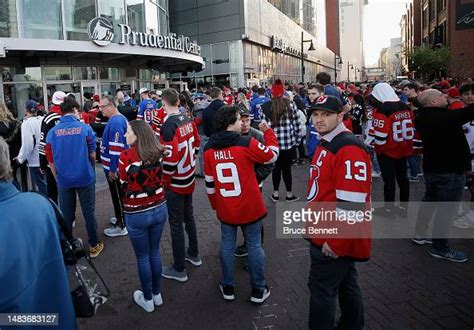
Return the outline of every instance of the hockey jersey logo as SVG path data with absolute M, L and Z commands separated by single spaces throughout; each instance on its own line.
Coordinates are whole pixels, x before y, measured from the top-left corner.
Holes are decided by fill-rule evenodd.
M 320 175 L 320 171 L 318 166 L 314 165 L 310 167 L 310 185 L 311 185 L 308 193 L 307 200 L 309 202 L 311 202 L 315 200 L 318 194 L 319 190 L 318 180 Z

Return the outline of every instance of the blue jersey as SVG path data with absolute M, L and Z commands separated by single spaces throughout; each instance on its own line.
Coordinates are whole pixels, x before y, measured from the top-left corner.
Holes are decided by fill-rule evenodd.
M 101 156 L 101 160 L 103 168 L 106 173 L 111 172 L 116 173 L 118 170 L 118 165 L 121 151 L 128 148 L 126 141 L 125 134 L 127 130 L 127 120 L 122 114 L 112 116 L 107 123 L 103 133 L 100 150 Z
M 49 163 L 54 163 L 57 174 L 57 184 L 59 188 L 64 189 L 86 187 L 95 181 L 95 172 L 89 157 L 91 153 L 95 152 L 96 146 L 96 134 L 89 125 L 79 122 L 75 116 L 66 115 L 61 117 L 59 123 L 48 132 L 46 139 L 46 156 Z
M 153 112 L 156 108 L 157 110 L 157 105 L 155 101 L 151 99 L 146 99 L 148 100 L 142 100 L 140 103 L 137 119 L 141 120 L 145 120 L 148 124 L 152 125 L 153 117 Z
M 261 107 L 262 104 L 267 102 L 271 100 L 270 99 L 264 96 L 260 96 L 257 98 L 255 98 L 251 101 L 250 106 L 250 119 L 255 122 L 259 122 L 262 120 L 263 116 L 263 111 Z

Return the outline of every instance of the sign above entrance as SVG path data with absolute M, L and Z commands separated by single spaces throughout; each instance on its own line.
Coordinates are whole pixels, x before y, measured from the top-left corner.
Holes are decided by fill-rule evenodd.
M 287 45 L 283 40 L 275 36 L 271 36 L 272 44 L 272 50 L 281 52 L 290 55 L 296 56 L 301 58 L 301 51 L 291 47 L 291 46 Z M 308 55 L 304 53 L 303 55 L 304 59 L 308 57 Z
M 146 33 L 133 31 L 129 25 L 123 24 L 117 24 L 120 28 L 120 40 L 118 44 L 134 46 L 148 47 L 178 51 L 200 56 L 201 52 L 201 48 L 195 41 L 191 41 L 189 37 L 172 33 L 168 35 L 158 35 L 154 33 Z M 88 22 L 88 36 L 94 43 L 100 46 L 106 46 L 110 44 L 114 36 L 114 31 L 112 23 L 103 17 L 97 17 Z

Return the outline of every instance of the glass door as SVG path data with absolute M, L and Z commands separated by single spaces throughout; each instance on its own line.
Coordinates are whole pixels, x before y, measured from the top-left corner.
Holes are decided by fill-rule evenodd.
M 98 89 L 97 82 L 93 81 L 84 81 L 82 82 L 81 83 L 81 97 L 78 99 L 80 99 L 81 107 L 83 107 L 85 98 L 84 97 L 84 93 L 88 93 L 91 95 L 91 99 L 94 95 L 99 94 Z

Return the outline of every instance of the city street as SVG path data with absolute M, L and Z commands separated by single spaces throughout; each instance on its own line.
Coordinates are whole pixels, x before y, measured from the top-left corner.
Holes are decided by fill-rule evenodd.
M 307 285 L 310 262 L 308 244 L 305 240 L 284 240 L 275 238 L 275 205 L 270 201 L 271 179 L 265 181 L 264 197 L 269 210 L 265 225 L 266 277 L 272 295 L 261 307 L 249 303 L 250 289 L 248 273 L 243 270 L 244 259 L 236 259 L 236 300 L 230 303 L 223 300 L 218 288 L 221 271 L 219 259 L 220 230 L 219 223 L 209 205 L 203 179 L 198 179 L 194 199 L 195 212 L 203 264 L 200 268 L 188 267 L 189 280 L 184 284 L 162 278 L 162 293 L 164 304 L 148 315 L 132 301 L 133 291 L 140 288 L 135 257 L 128 237 L 116 238 L 103 237 L 105 249 L 94 262 L 110 288 L 111 294 L 110 299 L 92 319 L 78 319 L 79 329 L 307 329 L 309 294 Z M 473 240 L 452 242 L 455 247 L 465 250 L 471 258 L 467 263 L 459 264 L 433 258 L 428 255 L 426 247 L 419 247 L 406 240 L 374 240 L 373 245 L 373 256 L 369 262 L 358 265 L 360 282 L 364 297 L 366 324 L 367 329 L 391 328 L 396 329 L 472 329 L 474 325 L 474 306 L 471 301 L 474 294 L 474 244 Z M 106 227 L 113 211 L 109 192 L 103 184 L 98 183 L 96 211 L 100 233 Z M 306 186 L 307 168 L 306 164 L 293 168 L 295 193 L 304 199 Z M 167 224 L 161 243 L 163 264 L 168 265 L 172 259 L 169 229 Z M 382 193 L 382 179 L 376 178 L 373 185 L 373 200 L 380 200 Z M 420 199 L 423 192 L 423 183 L 413 183 L 411 200 Z M 86 239 L 83 218 L 79 215 L 75 234 Z M 103 173 L 98 171 L 98 181 L 103 181 Z

